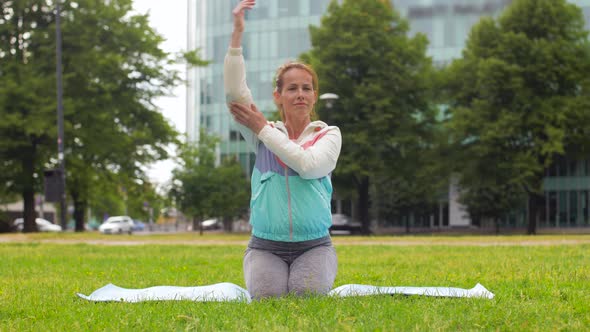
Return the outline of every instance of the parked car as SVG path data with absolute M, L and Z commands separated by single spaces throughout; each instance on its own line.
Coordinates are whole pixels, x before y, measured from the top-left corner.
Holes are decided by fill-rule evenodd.
M 132 234 L 133 230 L 134 224 L 133 220 L 128 216 L 112 216 L 107 219 L 104 223 L 99 226 L 99 231 L 104 234 L 120 234 L 125 233 Z
M 214 230 L 223 228 L 221 222 L 216 218 L 212 218 L 214 219 L 209 219 L 201 222 L 202 229 L 205 230 Z
M 41 232 L 61 232 L 63 228 L 59 225 L 54 224 L 47 220 L 42 218 L 36 218 L 35 221 L 37 225 L 38 230 Z M 24 226 L 24 219 L 22 218 L 16 218 L 13 224 L 17 231 L 22 231 Z
M 144 231 L 145 229 L 145 223 L 144 223 L 140 220 L 133 220 L 133 231 Z
M 354 222 L 350 217 L 344 214 L 334 213 L 336 214 L 332 214 L 332 225 L 330 228 L 330 234 L 360 234 L 362 229 L 362 225 L 358 222 Z

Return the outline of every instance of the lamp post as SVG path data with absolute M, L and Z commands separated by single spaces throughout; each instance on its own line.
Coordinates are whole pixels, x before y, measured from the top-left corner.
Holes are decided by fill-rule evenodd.
M 326 105 L 326 106 L 329 110 L 333 107 L 336 100 L 340 98 L 339 97 L 337 94 L 331 93 L 325 93 L 321 95 L 320 95 L 319 99 L 325 101 Z
M 321 95 L 320 94 L 319 99 L 325 102 L 325 105 L 327 109 L 326 116 L 326 122 L 328 122 L 329 114 L 331 113 L 336 101 L 336 100 L 340 99 L 338 95 L 333 93 L 325 93 Z
M 333 93 L 325 93 L 319 96 L 320 100 L 324 101 L 327 109 L 327 114 L 331 113 L 336 101 L 336 100 L 340 99 L 338 95 Z M 336 209 L 336 213 L 341 214 L 342 212 L 342 200 L 337 197 L 336 193 L 335 192 Z
M 62 228 L 65 231 L 67 226 L 66 213 L 66 200 L 65 169 L 64 146 L 63 101 L 62 100 L 63 91 L 62 80 L 62 38 L 60 22 L 61 18 L 60 9 L 60 0 L 56 0 L 56 72 L 57 94 L 57 114 L 58 136 L 57 140 L 58 146 L 58 166 L 59 186 L 60 216 Z

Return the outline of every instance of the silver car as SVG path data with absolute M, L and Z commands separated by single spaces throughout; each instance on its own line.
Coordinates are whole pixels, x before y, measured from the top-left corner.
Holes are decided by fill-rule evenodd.
M 61 232 L 63 228 L 59 225 L 54 224 L 47 220 L 42 218 L 36 218 L 35 220 L 37 227 L 37 229 L 41 232 Z M 19 231 L 22 231 L 24 226 L 24 219 L 22 218 L 18 218 L 16 219 L 15 219 L 13 224 L 15 228 Z
M 128 216 L 112 216 L 107 219 L 104 223 L 100 225 L 98 229 L 101 233 L 106 234 L 120 234 L 125 233 L 132 234 L 133 230 L 134 224 L 133 220 Z

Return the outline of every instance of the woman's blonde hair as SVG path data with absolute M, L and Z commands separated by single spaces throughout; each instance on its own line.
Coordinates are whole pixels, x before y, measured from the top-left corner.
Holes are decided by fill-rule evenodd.
M 284 83 L 283 79 L 285 74 L 288 70 L 296 68 L 304 70 L 312 76 L 312 82 L 313 88 L 317 95 L 319 95 L 319 82 L 317 74 L 313 68 L 309 65 L 300 62 L 294 61 L 289 61 L 278 68 L 276 72 L 275 77 L 274 83 L 276 92 L 281 93 L 283 88 Z M 283 122 L 285 121 L 285 116 L 284 111 L 280 104 L 274 102 L 279 110 L 280 117 Z M 311 112 L 310 117 L 312 121 L 317 119 L 317 115 L 314 108 Z

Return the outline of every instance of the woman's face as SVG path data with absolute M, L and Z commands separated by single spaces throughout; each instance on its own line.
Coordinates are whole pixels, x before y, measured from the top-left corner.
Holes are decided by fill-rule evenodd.
M 292 68 L 283 73 L 283 86 L 280 92 L 276 91 L 274 95 L 276 103 L 280 105 L 284 111 L 286 120 L 298 118 L 310 119 L 310 115 L 317 99 L 317 93 L 314 89 L 312 76 L 305 70 L 297 68 Z

